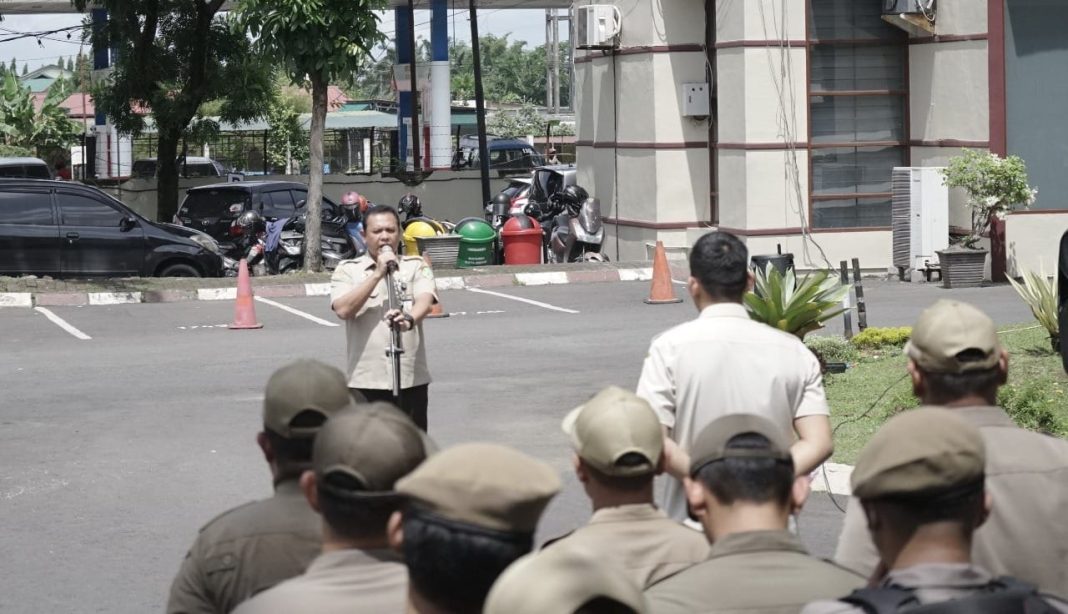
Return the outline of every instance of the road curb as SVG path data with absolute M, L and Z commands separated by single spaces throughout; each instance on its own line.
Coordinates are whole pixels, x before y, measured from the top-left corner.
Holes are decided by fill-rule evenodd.
M 811 484 L 811 490 L 815 492 L 829 492 L 834 495 L 851 496 L 850 480 L 854 467 L 850 465 L 835 463 L 825 463 L 821 468 L 817 469 Z
M 234 300 L 236 296 L 236 287 L 190 289 L 166 289 L 125 292 L 12 292 L 0 293 L 0 307 L 31 308 L 35 306 L 100 306 L 145 303 L 169 303 L 193 301 L 211 301 Z M 653 269 L 647 267 L 586 269 L 559 271 L 492 272 L 468 275 L 452 275 L 436 278 L 437 290 L 457 290 L 471 288 L 502 288 L 512 286 L 534 286 L 602 283 L 625 281 L 650 281 Z M 331 283 L 266 284 L 257 287 L 253 278 L 254 294 L 267 298 L 292 298 L 330 295 Z M 674 270 L 676 277 L 683 271 Z

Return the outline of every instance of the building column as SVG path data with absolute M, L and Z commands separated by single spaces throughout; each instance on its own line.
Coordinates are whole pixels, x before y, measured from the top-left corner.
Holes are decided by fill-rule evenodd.
M 96 109 L 94 130 L 96 138 L 94 171 L 97 178 L 110 176 L 109 153 L 109 141 L 110 131 L 106 114 L 98 108 Z M 94 72 L 107 70 L 110 65 L 110 51 L 108 47 L 99 43 L 94 37 L 93 48 L 93 66 Z M 106 26 L 108 19 L 108 12 L 104 9 L 91 9 L 92 28 L 95 34 Z M 90 153 L 85 152 L 86 159 Z
M 407 153 L 413 105 L 411 91 L 398 92 L 398 156 L 406 168 L 409 162 Z M 410 27 L 409 15 L 406 8 L 395 8 L 394 12 L 395 20 L 395 45 L 397 65 L 403 65 L 411 62 L 410 45 L 411 34 Z
M 450 169 L 452 160 L 451 117 L 451 75 L 449 57 L 449 46 L 447 13 L 448 5 L 447 0 L 433 0 L 432 5 L 431 36 L 432 51 L 431 62 L 431 87 L 430 150 L 431 156 L 430 165 L 431 169 Z

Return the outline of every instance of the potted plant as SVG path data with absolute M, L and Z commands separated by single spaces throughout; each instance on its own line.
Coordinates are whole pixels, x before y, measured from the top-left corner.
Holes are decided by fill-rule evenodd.
M 993 153 L 964 150 L 962 154 L 951 159 L 948 166 L 942 170 L 945 186 L 963 188 L 968 196 L 968 204 L 971 210 L 971 232 L 958 243 L 946 250 L 938 251 L 944 287 L 948 288 L 980 286 L 982 282 L 983 270 L 987 250 L 976 247 L 983 234 L 990 231 L 996 220 L 1004 220 L 1007 214 L 1020 207 L 1027 208 L 1033 203 L 1037 193 L 1029 184 L 1024 160 L 1016 156 L 1001 157 Z
M 770 261 L 765 269 L 754 268 L 755 282 L 754 290 L 745 294 L 744 301 L 751 319 L 758 321 L 792 334 L 803 340 L 806 334 L 823 327 L 824 322 L 846 311 L 842 306 L 842 302 L 852 286 L 840 284 L 834 271 L 819 270 L 805 276 L 798 283 L 793 269 L 788 269 L 784 275 Z

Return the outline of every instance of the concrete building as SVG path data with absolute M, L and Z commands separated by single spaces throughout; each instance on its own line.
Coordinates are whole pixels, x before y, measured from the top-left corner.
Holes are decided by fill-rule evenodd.
M 1023 156 L 1040 197 L 1031 211 L 1011 215 L 1005 224 L 1010 274 L 1020 267 L 1055 269 L 1056 241 L 1068 225 L 1068 126 L 1062 109 L 1068 84 L 1068 3 L 1055 0 L 937 0 L 932 33 L 916 29 L 910 33 L 881 19 L 884 0 L 580 0 L 576 5 L 611 4 L 619 8 L 621 31 L 616 50 L 579 52 L 576 77 L 579 180 L 601 198 L 612 234 L 609 245 L 623 259 L 646 257 L 648 244 L 662 238 L 667 246 L 686 246 L 714 226 L 743 236 L 753 253 L 794 252 L 801 266 L 815 267 L 858 256 L 864 269 L 885 269 L 891 265 L 890 177 L 893 166 L 940 166 L 965 147 Z M 686 84 L 710 83 L 710 117 L 684 117 Z M 951 193 L 950 226 L 965 229 L 970 223 L 962 194 Z

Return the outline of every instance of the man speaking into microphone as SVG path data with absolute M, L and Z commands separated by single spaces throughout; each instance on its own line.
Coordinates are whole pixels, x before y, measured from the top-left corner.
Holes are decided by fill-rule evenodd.
M 398 256 L 401 223 L 397 211 L 387 205 L 374 205 L 365 212 L 363 231 L 368 253 L 358 258 L 341 262 L 332 275 L 331 308 L 345 323 L 349 379 L 348 384 L 357 402 L 390 401 L 405 411 L 422 430 L 427 431 L 428 386 L 431 380 L 428 368 L 421 323 L 437 300 L 433 272 L 419 256 Z M 393 360 L 390 353 L 393 330 L 400 332 L 400 398 L 393 395 Z M 389 280 L 394 284 L 397 308 L 389 309 Z

